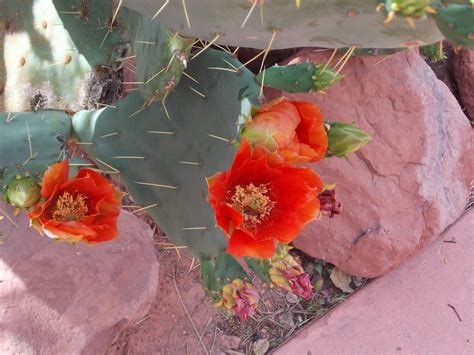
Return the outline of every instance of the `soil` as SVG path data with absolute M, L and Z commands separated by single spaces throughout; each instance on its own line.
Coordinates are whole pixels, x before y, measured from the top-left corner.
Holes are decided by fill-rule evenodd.
M 295 249 L 291 252 L 309 274 L 315 288 L 314 298 L 307 300 L 303 300 L 286 291 L 269 287 L 254 277 L 253 281 L 260 293 L 260 300 L 257 312 L 251 319 L 244 321 L 219 312 L 211 303 L 202 288 L 198 259 L 193 259 L 185 249 L 176 249 L 159 228 L 145 212 L 139 212 L 139 216 L 152 226 L 155 231 L 154 235 L 157 257 L 160 264 L 160 280 L 159 291 L 148 315 L 131 327 L 122 332 L 115 343 L 109 348 L 108 355 L 143 354 L 263 354 L 279 345 L 286 340 L 300 328 L 309 322 L 319 318 L 332 308 L 346 299 L 349 295 L 336 288 L 329 278 L 333 265 L 307 256 Z M 364 286 L 367 280 L 352 278 L 351 287 L 356 290 Z M 124 203 L 132 210 L 137 207 L 133 201 L 127 196 Z

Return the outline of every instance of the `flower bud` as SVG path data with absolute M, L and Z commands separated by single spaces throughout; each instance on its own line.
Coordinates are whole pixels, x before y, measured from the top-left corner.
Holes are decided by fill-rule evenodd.
M 29 208 L 35 205 L 39 200 L 41 196 L 41 188 L 40 186 L 33 177 L 23 177 L 17 176 L 17 178 L 9 182 L 6 189 L 6 198 L 9 203 L 14 206 L 18 208 Z
M 372 138 L 365 132 L 354 125 L 340 122 L 333 122 L 329 124 L 328 137 L 329 142 L 328 145 L 328 156 L 345 157 L 350 153 L 357 151 L 364 147 Z

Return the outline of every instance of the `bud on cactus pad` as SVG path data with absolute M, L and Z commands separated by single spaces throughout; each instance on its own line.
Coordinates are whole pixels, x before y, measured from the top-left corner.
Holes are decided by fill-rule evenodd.
M 302 63 L 284 66 L 273 66 L 258 74 L 256 77 L 257 82 L 265 86 L 292 93 L 297 92 L 322 92 L 337 81 L 344 77 L 336 72 L 330 65 L 309 63 Z
M 23 177 L 17 176 L 17 178 L 9 182 L 6 189 L 6 198 L 9 203 L 18 208 L 29 208 L 35 205 L 41 196 L 40 191 L 41 191 L 41 187 L 33 177 Z
M 328 137 L 329 138 L 327 156 L 346 157 L 350 153 L 357 151 L 364 147 L 372 138 L 364 131 L 354 125 L 341 122 L 333 122 L 329 124 Z

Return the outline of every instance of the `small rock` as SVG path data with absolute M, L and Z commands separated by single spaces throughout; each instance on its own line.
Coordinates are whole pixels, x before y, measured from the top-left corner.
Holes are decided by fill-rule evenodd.
M 295 304 L 298 303 L 299 299 L 300 298 L 296 295 L 288 291 L 285 297 L 287 302 L 291 304 Z
M 291 312 L 287 312 L 282 314 L 281 314 L 278 319 L 280 324 L 286 328 L 288 329 L 292 329 L 295 324 L 293 318 L 293 313 Z
M 267 339 L 260 339 L 253 344 L 252 354 L 255 355 L 265 355 L 269 348 L 269 343 Z
M 0 208 L 6 211 L 17 224 L 17 228 L 6 219 L 0 222 L 4 243 L 0 248 L 0 303 L 2 318 L 0 325 L 0 353 L 51 354 L 101 354 L 105 352 L 123 329 L 143 319 L 157 291 L 158 281 L 158 264 L 155 254 L 151 228 L 130 213 L 122 211 L 119 221 L 119 239 L 96 246 L 72 245 L 62 242 L 56 242 L 28 227 L 29 222 L 23 213 L 14 218 L 12 208 L 0 202 Z
M 218 339 L 218 344 L 221 349 L 225 351 L 225 350 L 229 349 L 234 350 L 238 348 L 241 341 L 241 338 L 236 336 L 221 334 Z

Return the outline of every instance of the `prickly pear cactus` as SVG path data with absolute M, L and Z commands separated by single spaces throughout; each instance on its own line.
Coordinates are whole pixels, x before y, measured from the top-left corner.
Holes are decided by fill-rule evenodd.
M 471 5 L 453 4 L 439 8 L 436 15 L 436 19 L 438 26 L 445 37 L 456 46 L 463 46 L 469 48 L 474 49 L 474 9 L 471 1 Z
M 335 0 L 323 1 L 304 1 L 296 2 L 292 0 L 269 1 L 237 0 L 220 1 L 208 0 L 166 1 L 159 2 L 148 0 L 125 0 L 125 5 L 148 16 L 154 16 L 171 29 L 189 37 L 196 37 L 221 44 L 244 47 L 280 49 L 294 47 L 319 47 L 332 48 L 341 47 L 392 48 L 404 47 L 413 43 L 426 44 L 440 40 L 442 36 L 432 18 L 417 22 L 415 31 L 404 21 L 394 21 L 388 26 L 384 26 L 385 17 L 376 11 L 377 1 L 370 0 L 350 1 Z
M 62 159 L 65 147 L 64 142 L 69 138 L 71 131 L 71 120 L 66 114 L 56 111 L 40 111 L 33 113 L 0 113 L 0 175 L 5 183 L 10 178 L 18 173 L 21 174 L 28 172 L 32 175 L 43 173 L 49 164 Z
M 205 290 L 212 292 L 218 292 L 227 283 L 235 279 L 244 279 L 248 277 L 246 273 L 236 259 L 229 254 L 223 252 L 214 258 L 201 258 L 201 277 L 203 284 Z
M 117 103 L 116 108 L 108 107 L 101 110 L 80 112 L 73 117 L 73 126 L 78 139 L 85 144 L 88 153 L 102 169 L 115 171 L 136 201 L 144 207 L 176 245 L 189 245 L 196 256 L 207 257 L 215 256 L 225 249 L 226 241 L 224 235 L 216 225 L 213 210 L 207 202 L 207 187 L 206 178 L 230 167 L 236 151 L 232 143 L 238 132 L 237 121 L 250 112 L 251 102 L 255 102 L 259 89 L 252 74 L 247 70 L 234 71 L 225 61 L 236 67 L 241 66 L 237 60 L 224 52 L 209 50 L 191 61 L 187 73 L 192 79 L 184 76 L 173 93 L 169 95 L 165 103 L 155 103 L 145 108 L 143 99 L 139 93 L 133 93 Z
M 177 33 L 173 33 L 164 27 L 157 21 L 153 21 L 141 14 L 127 8 L 123 8 L 121 16 L 124 20 L 130 42 L 135 54 L 136 70 L 136 75 L 139 91 L 147 103 L 160 100 L 167 96 L 170 91 L 176 86 L 180 79 L 183 71 L 186 67 L 193 40 L 183 38 Z
M 284 66 L 275 66 L 267 69 L 256 76 L 256 79 L 259 84 L 292 93 L 297 92 L 322 92 L 343 77 L 329 66 L 324 64 L 304 63 L 296 64 Z

